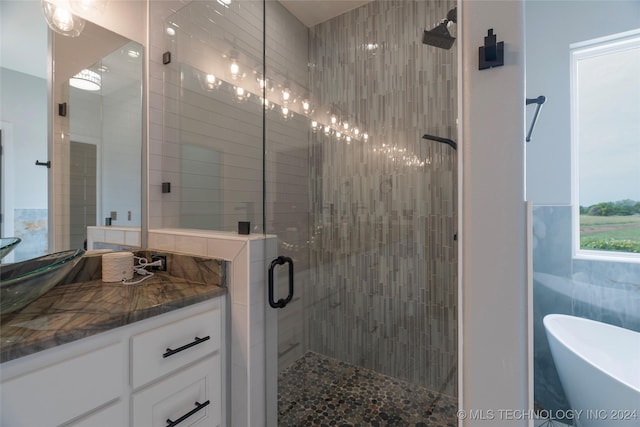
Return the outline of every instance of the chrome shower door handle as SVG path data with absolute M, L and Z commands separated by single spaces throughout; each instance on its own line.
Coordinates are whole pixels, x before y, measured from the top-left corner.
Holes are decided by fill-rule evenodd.
M 271 262 L 269 269 L 268 282 L 269 305 L 273 308 L 283 308 L 293 299 L 294 289 L 294 273 L 293 262 L 291 258 L 282 256 L 280 256 Z M 274 271 L 276 266 L 286 264 L 284 263 L 289 263 L 289 276 L 288 274 L 289 282 L 288 293 L 287 298 L 275 301 L 274 292 Z

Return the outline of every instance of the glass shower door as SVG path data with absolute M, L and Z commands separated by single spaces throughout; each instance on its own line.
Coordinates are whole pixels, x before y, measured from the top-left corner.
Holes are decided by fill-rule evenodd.
M 455 7 L 455 2 L 419 1 L 374 1 L 308 26 L 294 8 L 278 2 L 266 2 L 264 119 L 265 151 L 265 248 L 273 249 L 273 257 L 265 261 L 265 272 L 273 267 L 275 303 L 288 298 L 290 265 L 293 265 L 294 294 L 285 307 L 266 308 L 267 353 L 275 360 L 267 360 L 268 381 L 277 382 L 278 394 L 267 404 L 268 419 L 284 427 L 335 422 L 417 424 L 428 419 L 455 423 L 457 384 L 457 337 L 456 150 L 451 146 L 422 139 L 425 132 L 449 140 L 456 140 L 456 51 L 422 45 L 422 31 L 433 27 Z
M 168 17 L 165 29 L 163 67 L 165 108 L 162 162 L 162 181 L 170 185 L 162 190 L 162 215 L 151 212 L 151 226 L 237 232 L 239 222 L 249 222 L 249 233 L 260 234 L 264 232 L 262 207 L 263 181 L 262 105 L 259 74 L 263 68 L 262 49 L 262 0 L 236 2 L 211 0 L 188 2 Z
M 301 425 L 327 422 L 413 425 L 425 422 L 455 423 L 457 384 L 457 333 L 456 152 L 453 146 L 423 139 L 425 133 L 449 140 L 456 140 L 456 51 L 422 44 L 423 31 L 438 24 L 455 6 L 455 1 L 405 0 L 375 0 L 355 9 L 345 9 L 319 23 L 303 23 L 304 13 L 285 1 L 191 1 L 171 13 L 163 40 L 170 55 L 162 68 L 165 106 L 161 181 L 171 182 L 170 192 L 162 194 L 162 216 L 151 215 L 150 226 L 217 230 L 250 247 L 249 276 L 265 279 L 249 281 L 249 293 L 230 288 L 230 357 L 232 409 L 230 414 L 233 425 L 256 425 L 266 416 L 267 425 Z M 249 237 L 237 237 L 238 221 L 250 221 Z M 273 276 L 273 292 L 269 295 L 269 275 Z M 244 336 L 242 330 L 263 332 Z

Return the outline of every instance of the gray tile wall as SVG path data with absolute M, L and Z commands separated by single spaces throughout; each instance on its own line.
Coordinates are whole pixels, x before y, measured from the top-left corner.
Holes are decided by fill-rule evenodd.
M 611 324 L 640 332 L 640 264 L 629 262 L 614 262 L 603 260 L 574 259 L 572 251 L 572 207 L 568 205 L 551 206 L 535 205 L 533 212 L 533 263 L 534 275 L 533 279 L 534 337 L 534 390 L 536 403 L 543 408 L 552 411 L 560 411 L 569 409 L 550 351 L 542 321 L 545 315 L 555 313 L 573 315 Z
M 456 2 L 400 1 L 376 1 L 312 28 L 310 39 L 311 90 L 313 103 L 322 123 L 329 124 L 331 116 L 360 130 L 360 137 L 347 142 L 345 136 L 327 135 L 321 130 L 312 134 L 311 159 L 311 226 L 314 231 L 311 248 L 311 283 L 305 304 L 308 314 L 306 322 L 308 346 L 315 351 L 455 395 L 457 382 L 457 304 L 456 209 L 456 152 L 447 146 L 420 139 L 424 132 L 456 140 L 456 50 L 441 50 L 421 44 L 422 32 L 442 19 Z M 365 141 L 361 136 L 365 131 L 370 137 Z

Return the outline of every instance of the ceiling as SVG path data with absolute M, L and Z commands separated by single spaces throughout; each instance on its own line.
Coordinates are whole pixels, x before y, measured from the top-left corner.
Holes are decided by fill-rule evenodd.
M 368 3 L 373 0 L 279 0 L 282 5 L 287 9 L 303 23 L 308 27 L 311 27 L 325 21 Z

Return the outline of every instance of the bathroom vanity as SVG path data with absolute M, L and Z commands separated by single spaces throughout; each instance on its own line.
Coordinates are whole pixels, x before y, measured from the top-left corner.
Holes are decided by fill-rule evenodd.
M 59 285 L 20 311 L 2 316 L 0 327 L 1 424 L 15 426 L 126 426 L 177 425 L 183 421 L 189 425 L 222 426 L 225 418 L 225 363 L 224 358 L 226 289 L 224 285 L 224 261 L 203 260 L 209 281 L 204 282 L 160 272 L 138 285 L 127 285 L 90 280 Z

